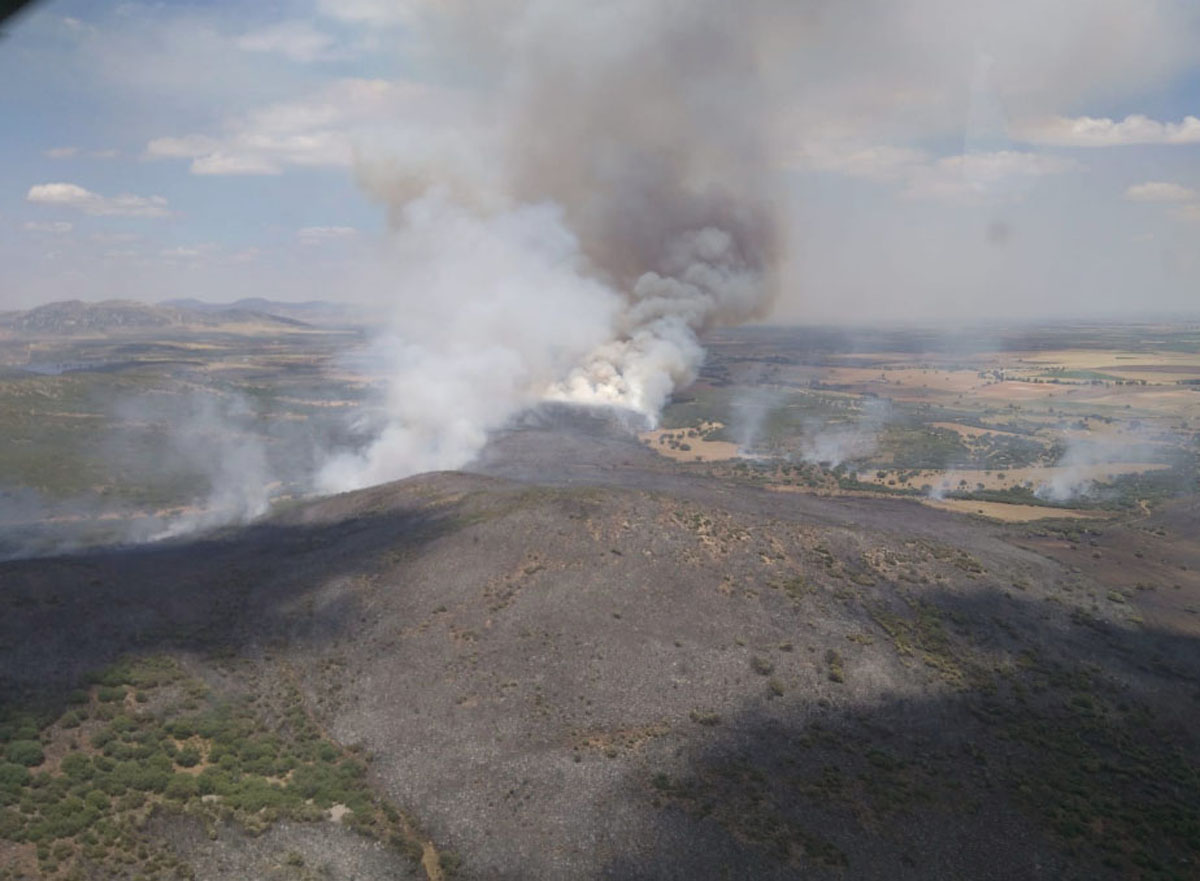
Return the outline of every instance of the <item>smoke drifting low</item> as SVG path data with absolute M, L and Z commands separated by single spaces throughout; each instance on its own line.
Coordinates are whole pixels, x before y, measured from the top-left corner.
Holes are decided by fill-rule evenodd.
M 783 2 L 720 3 L 631 0 L 602 4 L 531 1 L 492 4 L 444 3 L 425 21 L 440 69 L 493 79 L 476 114 L 491 123 L 462 128 L 453 149 L 428 162 L 429 149 L 360 164 L 365 191 L 388 206 L 394 229 L 395 273 L 389 281 L 394 333 L 385 356 L 392 362 L 386 424 L 365 450 L 331 458 L 318 481 L 325 490 L 350 489 L 433 468 L 459 467 L 480 450 L 488 434 L 526 406 L 545 399 L 629 409 L 652 425 L 672 391 L 694 379 L 704 356 L 699 337 L 708 329 L 766 315 L 773 298 L 777 237 L 767 122 L 771 99 L 772 46 L 793 15 Z
M 879 435 L 891 417 L 891 405 L 886 399 L 870 399 L 863 402 L 862 410 L 853 421 L 833 423 L 810 422 L 806 427 L 802 440 L 801 458 L 805 462 L 835 467 L 848 461 L 869 456 L 875 452 L 878 446 Z
M 279 485 L 263 438 L 256 429 L 259 415 L 242 395 L 195 392 L 169 405 L 159 399 L 150 407 L 138 399 L 126 400 L 120 407 L 121 416 L 127 423 L 157 425 L 153 455 L 158 467 L 141 464 L 142 469 L 188 477 L 199 489 L 194 505 L 180 512 L 130 522 L 137 529 L 129 537 L 134 540 L 158 541 L 228 524 L 246 522 L 267 512 L 273 487 Z
M 103 484 L 85 493 L 44 495 L 28 487 L 0 490 L 0 559 L 56 554 L 97 546 L 161 541 L 231 524 L 248 522 L 266 513 L 272 500 L 284 491 L 308 487 L 315 455 L 306 438 L 294 428 L 272 425 L 245 396 L 226 390 L 196 388 L 187 392 L 153 391 L 112 401 L 110 426 L 93 438 L 89 453 L 79 453 L 79 464 L 118 489 Z
M 1182 445 L 1182 438 L 1171 432 L 1146 432 L 1122 436 L 1101 436 L 1067 439 L 1064 450 L 1045 479 L 1037 483 L 1034 492 L 1038 498 L 1057 503 L 1065 503 L 1095 494 L 1096 486 L 1110 481 L 1113 470 L 1120 472 L 1120 466 L 1130 463 L 1164 463 L 1164 450 L 1177 449 Z

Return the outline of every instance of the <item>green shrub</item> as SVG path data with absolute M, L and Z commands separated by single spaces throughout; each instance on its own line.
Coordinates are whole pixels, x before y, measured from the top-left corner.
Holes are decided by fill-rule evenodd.
M 13 791 L 25 786 L 29 783 L 30 777 L 29 771 L 25 765 L 11 762 L 2 762 L 0 766 L 0 790 Z
M 215 767 L 210 767 L 203 770 L 197 777 L 198 792 L 202 795 L 216 794 L 223 795 L 229 791 L 233 785 L 231 776 L 227 772 Z
M 196 734 L 196 727 L 194 718 L 190 717 L 185 717 L 168 722 L 165 728 L 169 734 L 179 740 L 186 740 Z
M 333 762 L 337 760 L 339 756 L 337 749 L 332 744 L 327 741 L 321 741 L 317 747 L 316 752 L 317 758 L 323 762 Z
M 271 784 L 261 778 L 247 777 L 237 784 L 225 798 L 227 804 L 234 808 L 251 813 L 256 813 L 264 808 L 282 808 L 287 806 L 290 800 L 289 794 L 284 788 Z M 294 798 L 294 793 L 290 795 Z
M 187 768 L 193 767 L 200 763 L 202 757 L 199 751 L 195 747 L 189 746 L 178 751 L 174 758 L 174 762 L 179 766 Z
M 289 790 L 293 790 L 303 799 L 311 799 L 322 808 L 327 808 L 336 803 L 342 803 L 352 807 L 356 804 L 362 805 L 360 776 L 366 770 L 358 763 L 348 762 L 337 766 L 325 764 L 303 765 L 296 768 L 288 785 Z
M 183 801 L 195 798 L 199 793 L 199 784 L 196 776 L 182 773 L 176 773 L 171 778 L 165 791 L 166 797 Z
M 42 764 L 45 758 L 41 744 L 34 740 L 16 740 L 7 744 L 6 751 L 6 757 L 11 762 L 28 767 L 32 767 Z
M 60 768 L 67 778 L 74 781 L 89 780 L 93 775 L 95 770 L 90 759 L 85 755 L 74 751 L 65 756 L 60 764 Z
M 117 805 L 117 809 L 123 811 L 135 810 L 141 807 L 145 804 L 146 798 L 142 792 L 134 791 L 127 791 L 118 800 Z
M 171 776 L 170 760 L 164 756 L 161 763 L 154 759 L 144 762 L 119 762 L 111 773 L 111 778 L 126 788 L 142 792 L 153 792 L 160 793 L 165 790 Z
M 23 716 L 5 720 L 0 725 L 0 741 L 7 742 L 19 740 L 34 740 L 38 739 L 39 729 L 35 722 L 27 716 Z
M 11 808 L 0 810 L 0 840 L 19 841 L 24 838 L 25 824 L 20 814 Z
M 36 830 L 39 840 L 47 840 L 71 837 L 85 830 L 98 819 L 99 813 L 93 808 L 88 808 L 80 798 L 70 796 L 42 809 L 42 820 L 32 826 L 31 831 Z

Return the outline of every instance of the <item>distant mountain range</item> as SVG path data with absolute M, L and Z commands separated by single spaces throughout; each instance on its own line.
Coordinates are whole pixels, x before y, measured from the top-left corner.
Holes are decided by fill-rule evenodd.
M 357 314 L 354 306 L 317 300 L 301 302 L 285 302 L 256 297 L 242 299 L 227 303 L 214 303 L 191 298 L 162 301 L 158 305 L 207 313 L 234 311 L 248 311 L 295 319 L 309 323 L 325 323 L 347 321 Z
M 0 329 L 27 335 L 63 336 L 194 328 L 209 328 L 238 324 L 276 326 L 281 329 L 306 327 L 309 323 L 297 318 L 242 306 L 214 307 L 203 304 L 204 308 L 180 305 L 183 301 L 153 305 L 127 300 L 113 300 L 91 303 L 74 300 L 47 304 L 25 311 L 0 313 Z

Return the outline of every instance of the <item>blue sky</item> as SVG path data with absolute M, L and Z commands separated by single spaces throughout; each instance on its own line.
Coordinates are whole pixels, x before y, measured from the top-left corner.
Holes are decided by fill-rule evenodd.
M 1019 0 L 1010 3 L 845 1 L 812 4 L 811 25 L 780 52 L 770 121 L 785 238 L 779 318 L 823 321 L 947 317 L 1132 314 L 1200 309 L 1200 5 L 1190 0 Z M 455 162 L 477 169 L 491 163 L 488 138 L 478 136 L 490 95 L 489 76 L 462 56 L 440 57 L 434 38 L 438 5 L 431 0 L 317 0 L 313 2 L 105 3 L 48 0 L 8 25 L 0 54 L 0 308 L 20 308 L 53 299 L 127 297 L 152 300 L 174 297 L 380 300 L 388 297 L 386 212 L 358 183 L 370 162 Z

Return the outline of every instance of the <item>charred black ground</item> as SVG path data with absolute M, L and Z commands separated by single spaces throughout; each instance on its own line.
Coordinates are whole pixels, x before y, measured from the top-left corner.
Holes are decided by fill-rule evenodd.
M 135 877 L 149 871 L 201 878 L 421 877 L 506 878 L 1195 878 L 1200 856 L 1197 629 L 1186 609 L 1198 601 L 1197 511 L 1180 501 L 1144 518 L 1082 529 L 1077 523 L 997 526 L 930 509 L 910 500 L 771 492 L 744 480 L 694 473 L 654 456 L 609 417 L 550 408 L 496 439 L 472 473 L 435 474 L 296 506 L 261 523 L 192 542 L 1 565 L 0 637 L 10 768 L 14 743 L 36 740 L 45 755 L 27 783 L 5 782 L 3 863 L 12 877 Z M 88 755 L 96 781 L 108 781 L 94 733 L 123 724 L 132 750 L 161 728 L 177 751 L 193 743 L 202 771 L 217 750 L 235 753 L 207 801 L 147 790 L 112 839 L 28 834 L 54 806 L 66 754 Z M 323 761 L 351 776 L 359 762 L 369 795 L 338 789 L 364 820 L 335 823 L 319 801 L 302 810 L 292 781 Z M 178 719 L 224 706 L 232 727 L 182 740 L 170 733 Z M 263 786 L 278 788 L 280 804 L 246 802 L 259 742 L 276 744 Z M 1159 574 L 1153 589 L 1111 595 L 1150 566 Z M 170 666 L 170 681 L 127 682 L 143 664 Z M 164 787 L 192 770 L 170 760 Z M 113 712 L 101 689 L 126 689 Z M 238 732 L 251 747 L 222 745 Z

